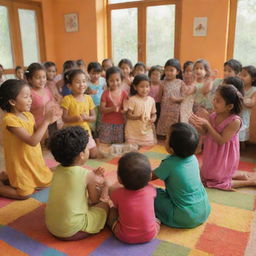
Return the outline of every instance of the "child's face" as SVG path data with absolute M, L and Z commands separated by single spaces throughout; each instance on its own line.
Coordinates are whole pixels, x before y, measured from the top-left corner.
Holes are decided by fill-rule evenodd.
M 206 74 L 206 71 L 203 63 L 197 63 L 194 67 L 193 71 L 195 76 L 197 77 L 195 78 L 204 78 Z
M 81 159 L 81 163 L 84 164 L 89 158 L 89 151 L 87 147 L 86 147 L 84 151 L 80 153 L 83 153 L 81 154 L 80 155 Z
M 134 76 L 141 74 L 145 74 L 146 72 L 146 71 L 143 66 L 137 66 L 134 70 Z
M 73 79 L 71 83 L 70 85 L 69 83 L 69 87 L 74 95 L 80 95 L 84 94 L 86 89 L 87 89 L 86 79 L 85 75 L 81 73 L 82 74 L 77 74 Z
M 36 71 L 31 79 L 29 79 L 29 81 L 32 87 L 36 89 L 41 89 L 45 87 L 47 81 L 46 77 L 46 73 L 45 70 L 39 70 L 37 71 Z
M 93 70 L 92 69 L 89 73 L 90 79 L 92 83 L 94 83 L 98 82 L 99 79 L 101 75 L 101 72 L 97 72 Z
M 120 73 L 115 73 L 113 74 L 109 77 L 109 78 L 107 82 L 108 82 L 109 89 L 114 91 L 115 90 L 119 88 L 120 88 L 121 84 L 122 80 L 121 82 L 121 77 Z
M 109 68 L 113 66 L 112 62 L 109 60 L 107 60 L 102 63 L 103 70 L 105 70 L 105 71 Z
M 48 68 L 47 69 L 46 71 L 47 79 L 51 81 L 55 78 L 56 74 L 56 67 L 54 66 L 52 66 Z
M 191 64 L 192 65 L 188 65 L 184 71 L 184 77 L 192 77 L 193 75 L 193 65 Z
M 21 80 L 25 79 L 24 78 L 24 70 L 20 68 L 20 70 L 19 68 L 16 72 L 16 77 Z
M 252 82 L 252 78 L 248 72 L 244 69 L 243 68 L 240 74 L 240 76 L 243 81 L 245 85 L 246 86 L 251 85 L 253 81 Z
M 233 69 L 228 65 L 225 65 L 224 68 L 224 78 L 237 76 L 237 75 Z
M 157 70 L 155 70 L 151 73 L 150 78 L 152 82 L 159 82 L 161 77 L 161 72 Z
M 225 101 L 218 91 L 215 94 L 213 101 L 213 103 L 214 111 L 218 114 L 226 112 L 230 112 L 232 110 L 233 106 L 234 105 L 230 104 L 227 105 Z
M 171 80 L 175 79 L 179 72 L 175 67 L 171 66 L 167 66 L 166 68 L 165 66 L 165 75 L 167 80 Z
M 149 81 L 148 81 L 144 80 L 146 81 L 142 81 L 136 86 L 135 87 L 135 91 L 136 89 L 137 93 L 140 97 L 144 97 L 148 96 L 150 89 L 150 85 Z
M 122 64 L 120 68 L 121 68 L 122 71 L 124 76 L 127 77 L 130 75 L 131 71 L 131 69 L 129 65 L 127 64 Z
M 18 95 L 15 100 L 10 100 L 10 103 L 17 112 L 29 112 L 31 107 L 32 102 L 31 93 L 29 86 L 27 86 L 27 85 L 23 87 Z

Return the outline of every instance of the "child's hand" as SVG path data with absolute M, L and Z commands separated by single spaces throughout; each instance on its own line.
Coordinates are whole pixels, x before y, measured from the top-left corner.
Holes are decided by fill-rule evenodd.
M 206 118 L 205 119 L 209 120 L 209 112 L 204 108 L 203 107 L 199 108 L 199 109 L 196 113 L 196 115 L 202 118 Z
M 89 116 L 85 114 L 82 114 L 80 115 L 81 121 L 88 121 Z
M 105 177 L 105 169 L 102 167 L 98 167 L 98 168 L 93 170 L 94 174 L 98 176 Z
M 194 126 L 198 127 L 202 127 L 203 126 L 207 128 L 209 124 L 209 121 L 207 119 L 196 116 L 198 115 L 192 114 L 189 119 L 189 123 L 190 121 Z

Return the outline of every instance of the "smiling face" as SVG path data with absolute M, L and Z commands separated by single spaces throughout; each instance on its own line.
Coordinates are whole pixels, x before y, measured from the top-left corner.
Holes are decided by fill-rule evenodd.
M 145 81 L 138 82 L 140 83 L 136 86 L 134 86 L 134 87 L 137 92 L 137 93 L 140 97 L 144 97 L 148 96 L 150 89 L 150 85 L 149 81 L 143 80 Z
M 172 66 L 166 66 L 164 70 L 165 76 L 167 80 L 172 80 L 176 78 L 176 77 L 179 73 L 179 71 L 177 70 L 178 69 Z
M 116 89 L 120 88 L 122 80 L 121 79 L 121 74 L 119 73 L 114 73 L 111 75 L 110 76 L 107 82 L 108 84 L 109 89 L 112 91 L 116 90 Z
M 25 85 L 21 90 L 17 96 L 16 99 L 12 100 L 9 101 L 12 107 L 14 112 L 29 112 L 31 107 L 32 102 L 31 93 L 30 89 L 28 85 Z
M 130 66 L 127 64 L 123 63 L 120 68 L 121 68 L 121 69 L 123 73 L 124 77 L 126 77 L 130 76 L 131 70 Z
M 237 75 L 234 70 L 235 69 L 232 69 L 229 65 L 225 65 L 224 68 L 224 78 L 237 76 Z
M 97 72 L 92 69 L 92 70 L 89 71 L 89 73 L 90 79 L 92 83 L 96 83 L 99 79 L 101 75 L 101 72 Z
M 203 63 L 199 63 L 201 62 L 197 63 L 196 63 L 193 69 L 194 74 L 196 78 L 204 78 L 206 76 L 206 72 L 207 73 Z
M 55 77 L 57 72 L 56 67 L 55 66 L 52 66 L 48 67 L 46 71 L 47 79 L 48 80 L 52 81 Z
M 47 80 L 46 75 L 46 71 L 42 69 L 37 71 L 33 74 L 32 78 L 29 79 L 30 85 L 31 83 L 32 88 L 37 89 L 41 89 L 45 87 Z
M 151 73 L 150 78 L 153 83 L 155 82 L 159 82 L 161 77 L 161 72 L 159 70 L 155 70 Z
M 245 86 L 250 86 L 252 84 L 253 80 L 251 76 L 247 71 L 248 70 L 242 69 L 241 74 L 240 72 L 240 76 L 243 81 Z
M 81 73 L 76 75 L 75 76 L 72 81 L 70 85 L 69 83 L 69 87 L 71 90 L 73 95 L 80 95 L 84 94 L 84 93 L 87 88 L 86 78 L 85 74 Z

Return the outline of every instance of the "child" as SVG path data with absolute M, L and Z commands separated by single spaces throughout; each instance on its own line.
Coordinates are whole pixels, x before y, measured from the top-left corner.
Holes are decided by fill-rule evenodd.
M 118 66 L 122 71 L 123 76 L 122 89 L 126 91 L 127 95 L 131 94 L 130 93 L 130 87 L 132 83 L 133 79 L 132 72 L 133 68 L 132 63 L 129 59 L 121 59 L 118 65 Z
M 15 75 L 16 79 L 20 80 L 24 80 L 24 69 L 20 66 L 16 66 L 15 71 Z
M 186 123 L 177 123 L 172 125 L 167 136 L 165 148 L 170 155 L 164 160 L 163 160 L 160 166 L 153 171 L 153 179 L 159 178 L 165 182 L 166 190 L 159 188 L 157 190 L 157 196 L 155 200 L 155 210 L 157 218 L 164 224 L 171 227 L 182 228 L 193 228 L 205 222 L 210 213 L 210 206 L 206 191 L 201 182 L 200 178 L 199 165 L 197 159 L 194 154 L 199 141 L 198 135 L 195 129 L 190 125 Z
M 242 71 L 240 75 L 243 81 L 245 86 L 244 87 L 245 91 L 243 108 L 240 115 L 242 119 L 243 123 L 242 127 L 239 133 L 239 141 L 243 143 L 249 140 L 249 134 L 250 122 L 252 107 L 253 109 L 256 105 L 256 68 L 253 66 L 247 66 L 242 68 Z
M 186 95 L 184 99 L 181 103 L 180 108 L 180 121 L 188 123 L 189 118 L 192 113 L 194 102 L 194 95 Z M 186 86 L 190 87 L 194 85 L 193 65 L 193 63 L 192 61 L 188 61 L 184 63 L 183 68 L 183 79 Z M 185 95 L 185 90 L 184 93 Z
M 150 79 L 150 89 L 149 96 L 153 97 L 156 103 L 157 118 L 155 123 L 156 125 L 160 116 L 161 108 L 161 97 L 162 85 L 162 81 L 160 80 L 161 76 L 161 67 L 159 66 L 152 66 L 149 71 L 148 75 Z
M 88 131 L 89 135 L 89 142 L 87 147 L 90 153 L 90 158 L 97 158 L 98 151 L 94 140 L 91 135 L 91 131 L 88 122 L 92 122 L 96 119 L 94 108 L 95 107 L 93 102 L 91 96 L 83 94 L 87 88 L 86 79 L 86 75 L 82 70 L 78 69 L 73 69 L 75 70 L 70 70 L 66 77 L 68 83 L 68 87 L 70 88 L 72 94 L 68 95 L 64 97 L 61 103 L 61 107 L 63 108 L 63 117 L 64 126 L 74 126 L 78 125 Z
M 51 123 L 55 122 L 59 115 L 54 108 L 53 108 L 45 114 L 44 119 L 39 126 L 35 130 L 35 122 L 33 116 L 29 111 L 32 103 L 30 88 L 25 81 L 21 80 L 11 79 L 3 83 L 0 89 L 0 106 L 2 110 L 6 112 L 3 119 L 4 154 L 5 159 L 6 171 L 8 176 L 9 184 L 4 182 L 2 178 L 0 181 L 0 196 L 15 199 L 26 199 L 34 192 L 37 187 L 48 187 L 52 178 L 52 173 L 45 163 L 43 157 L 39 141 L 40 142 L 48 127 Z
M 146 156 L 136 152 L 130 152 L 121 157 L 118 163 L 118 171 L 117 169 L 118 180 L 123 186 L 112 191 L 110 196 L 115 208 L 111 208 L 108 223 L 116 237 L 123 242 L 131 244 L 135 244 L 148 242 L 156 236 L 160 228 L 160 222 L 155 218 L 154 207 L 154 199 L 156 195 L 155 187 L 147 183 L 151 180 L 151 166 Z
M 47 79 L 46 85 L 50 90 L 56 102 L 60 103 L 62 96 L 60 95 L 56 86 L 56 84 L 55 80 L 54 80 L 56 76 L 57 70 L 55 63 L 49 61 L 44 63 L 44 67 L 46 71 L 46 75 Z
M 229 76 L 231 77 L 227 77 L 223 79 L 222 85 L 228 85 L 230 84 L 234 86 L 242 95 L 243 97 L 244 95 L 244 83 L 242 79 L 240 77 L 236 76 Z
M 163 83 L 163 87 L 161 105 L 161 112 L 156 131 L 158 135 L 165 136 L 168 134 L 169 128 L 172 124 L 179 122 L 180 116 L 180 105 L 183 100 L 182 92 L 182 88 L 185 84 L 182 80 L 181 67 L 179 61 L 176 59 L 169 59 L 165 64 L 164 70 L 165 76 Z
M 209 116 L 209 119 L 201 118 L 195 115 L 190 118 L 191 123 L 202 133 L 206 135 L 203 152 L 203 162 L 201 170 L 201 178 L 204 185 L 210 187 L 226 190 L 239 187 L 256 185 L 256 180 L 253 176 L 239 175 L 239 173 L 235 173 L 238 167 L 240 157 L 238 133 L 242 124 L 241 118 L 237 115 L 242 111 L 243 98 L 240 92 L 232 85 L 222 85 L 217 90 L 213 101 L 214 111 L 216 111 Z
M 40 126 L 44 119 L 46 109 L 56 105 L 52 94 L 48 87 L 46 87 L 46 72 L 44 68 L 41 64 L 37 63 L 33 63 L 29 65 L 25 74 L 28 82 L 31 87 L 31 93 L 32 103 L 31 108 L 30 110 L 33 115 L 35 119 L 35 122 L 36 128 Z M 54 133 L 57 128 L 57 124 L 55 123 L 49 127 L 48 131 L 50 136 Z
M 123 104 L 127 97 L 126 92 L 121 89 L 122 77 L 121 70 L 117 67 L 112 67 L 106 70 L 106 77 L 108 89 L 104 91 L 101 100 L 100 111 L 101 109 L 102 117 L 99 133 L 99 138 L 100 142 L 108 144 L 117 143 L 124 143 L 124 126 L 125 122 L 123 108 Z
M 98 139 L 98 133 L 100 118 L 100 113 L 99 109 L 101 100 L 101 97 L 106 85 L 106 80 L 102 77 L 101 76 L 102 69 L 101 65 L 97 62 L 93 62 L 89 63 L 88 68 L 87 68 L 90 79 L 88 83 L 88 87 L 89 91 L 88 91 L 92 98 L 95 106 L 96 120 L 96 122 L 91 123 L 91 128 L 93 132 L 94 139 Z
M 87 170 L 81 166 L 88 160 L 88 151 L 87 146 L 89 138 L 88 134 L 85 130 L 78 126 L 68 127 L 58 131 L 50 141 L 50 149 L 54 157 L 60 164 L 55 169 L 47 203 L 45 213 L 45 219 L 48 230 L 56 237 L 63 240 L 76 240 L 88 237 L 89 235 L 97 233 L 104 228 L 108 212 L 108 204 L 99 201 L 100 191 L 95 188 L 100 179 L 96 173 Z M 96 170 L 100 172 L 103 170 Z
M 113 59 L 104 59 L 102 62 L 102 70 L 103 68 L 101 76 L 105 78 L 107 69 L 109 69 L 109 68 L 114 66 L 114 64 L 112 60 Z
M 3 65 L 0 64 L 0 85 L 6 80 L 4 76 L 4 70 Z
M 147 70 L 145 64 L 142 62 L 137 62 L 134 67 L 133 70 L 133 76 L 135 77 L 137 75 L 142 74 L 146 74 Z
M 90 79 L 88 73 L 87 72 L 86 63 L 81 59 L 80 59 L 76 60 L 76 62 L 77 68 L 82 70 L 82 72 L 83 70 L 86 76 L 88 82 L 89 80 Z
M 155 144 L 155 139 L 154 128 L 153 124 L 156 119 L 156 111 L 155 102 L 152 97 L 148 96 L 150 89 L 150 85 L 149 78 L 145 75 L 138 75 L 133 79 L 133 84 L 131 88 L 131 96 L 125 105 L 125 108 L 127 112 L 127 120 L 125 128 L 125 136 L 126 142 L 132 144 L 136 144 L 140 146 L 150 146 Z

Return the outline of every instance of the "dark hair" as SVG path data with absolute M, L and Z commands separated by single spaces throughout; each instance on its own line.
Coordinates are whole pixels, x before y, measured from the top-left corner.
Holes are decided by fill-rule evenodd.
M 150 81 L 150 80 L 148 76 L 144 74 L 138 74 L 140 75 L 136 75 L 133 80 L 130 90 L 130 94 L 132 95 L 136 95 L 137 93 L 137 92 L 134 87 L 137 87 L 138 86 L 140 82 L 145 81 L 151 82 Z
M 159 71 L 161 75 L 162 73 L 162 71 L 161 66 L 157 65 L 153 66 L 149 69 L 148 76 L 150 78 L 152 73 L 155 71 Z
M 16 66 L 15 69 L 15 74 L 19 69 L 23 69 L 23 67 L 22 66 Z
M 84 65 L 85 67 L 85 63 L 82 59 L 78 59 L 77 61 L 76 59 L 76 64 L 77 66 L 81 66 Z
M 171 126 L 169 140 L 168 145 L 172 148 L 174 152 L 178 157 L 185 158 L 190 156 L 194 154 L 198 145 L 199 141 L 199 137 L 197 132 L 195 128 L 191 125 L 187 123 L 185 123 L 179 122 L 181 123 L 176 123 Z
M 238 74 L 240 73 L 242 69 L 242 64 L 237 60 L 235 59 L 231 59 L 229 60 L 224 63 L 224 67 L 227 66 L 231 67 L 234 71 L 237 75 Z
M 0 108 L 5 111 L 7 112 L 11 112 L 12 107 L 10 103 L 8 102 L 11 100 L 15 100 L 24 86 L 28 86 L 28 84 L 23 80 L 12 79 L 8 79 L 3 83 L 2 84 L 0 88 Z
M 230 84 L 234 86 L 236 89 L 237 87 L 238 92 L 239 90 L 240 92 L 244 97 L 244 84 L 243 80 L 239 77 L 237 76 L 233 76 L 235 77 L 228 77 L 223 80 L 223 83 L 226 84 Z
M 88 143 L 89 137 L 88 132 L 81 127 L 79 126 L 70 126 L 57 131 L 53 135 L 50 140 L 49 144 L 49 148 L 56 161 L 58 161 L 63 166 L 69 166 L 73 164 L 75 160 L 76 157 L 83 151 L 84 151 Z
M 208 78 L 210 77 L 211 73 L 211 69 L 209 64 L 208 61 L 207 61 L 204 59 L 199 59 L 195 61 L 193 67 L 193 71 L 194 69 L 196 65 L 196 64 L 200 63 L 203 64 L 205 71 L 206 69 L 206 73 L 205 77 Z
M 32 79 L 32 78 L 35 74 L 38 71 L 42 70 L 46 71 L 45 70 L 44 66 L 39 63 L 34 63 L 30 64 L 25 72 L 25 75 L 27 80 Z
M 256 67 L 252 65 L 248 65 L 250 66 L 246 66 L 241 69 L 246 70 L 252 79 L 252 86 L 256 86 Z
M 238 115 L 241 111 L 243 107 L 243 97 L 239 90 L 231 84 L 227 84 L 229 85 L 221 85 L 217 90 L 217 92 L 219 92 L 221 96 L 224 100 L 226 104 L 226 105 L 233 104 L 233 107 L 230 112 L 232 114 L 236 114 Z
M 109 58 L 105 58 L 107 59 L 103 59 L 102 62 L 102 66 L 103 68 L 103 63 L 109 61 L 111 62 L 112 66 L 114 66 L 113 60 Z
M 142 68 L 146 71 L 145 72 L 147 71 L 146 66 L 143 62 L 138 62 L 134 65 L 133 70 L 134 70 L 138 67 L 144 67 Z
M 67 84 L 72 84 L 73 79 L 74 81 L 75 76 L 79 74 L 84 74 L 85 76 L 85 72 L 83 70 L 79 69 L 71 69 L 64 73 L 64 83 Z
M 181 79 L 183 79 L 182 76 L 181 66 L 179 60 L 178 60 L 174 58 L 172 59 L 170 59 L 166 61 L 164 68 L 168 67 L 166 66 L 171 66 L 177 69 L 178 73 L 176 76 L 176 78 L 183 80 Z
M 96 62 L 90 62 L 87 68 L 88 73 L 91 71 L 93 71 L 97 73 L 103 72 L 102 71 L 102 65 L 101 67 L 100 63 Z
M 194 62 L 192 61 L 186 61 L 183 65 L 183 72 L 185 72 L 186 68 L 189 66 L 194 64 Z
M 68 60 L 64 62 L 63 65 L 63 73 L 64 73 L 68 70 L 75 68 L 77 65 L 75 61 L 71 60 Z
M 47 69 L 51 67 L 55 67 L 56 69 L 56 64 L 53 62 L 49 61 L 47 62 L 46 62 L 43 64 L 46 70 Z
M 4 65 L 0 64 L 0 68 L 4 70 L 3 66 Z
M 132 71 L 133 67 L 132 63 L 129 59 L 123 58 L 125 59 L 121 59 L 118 65 L 118 66 L 120 69 L 123 64 L 127 64 L 130 68 Z
M 146 186 L 151 179 L 151 166 L 149 161 L 147 157 L 144 155 L 138 152 L 131 152 L 124 155 L 119 159 L 117 173 L 122 183 L 126 189 L 131 190 L 137 190 L 142 188 Z
M 107 87 L 108 85 L 108 80 L 110 77 L 112 75 L 117 73 L 120 74 L 121 80 L 123 79 L 123 76 L 121 71 L 120 68 L 114 66 L 109 68 L 106 70 L 106 77 Z

